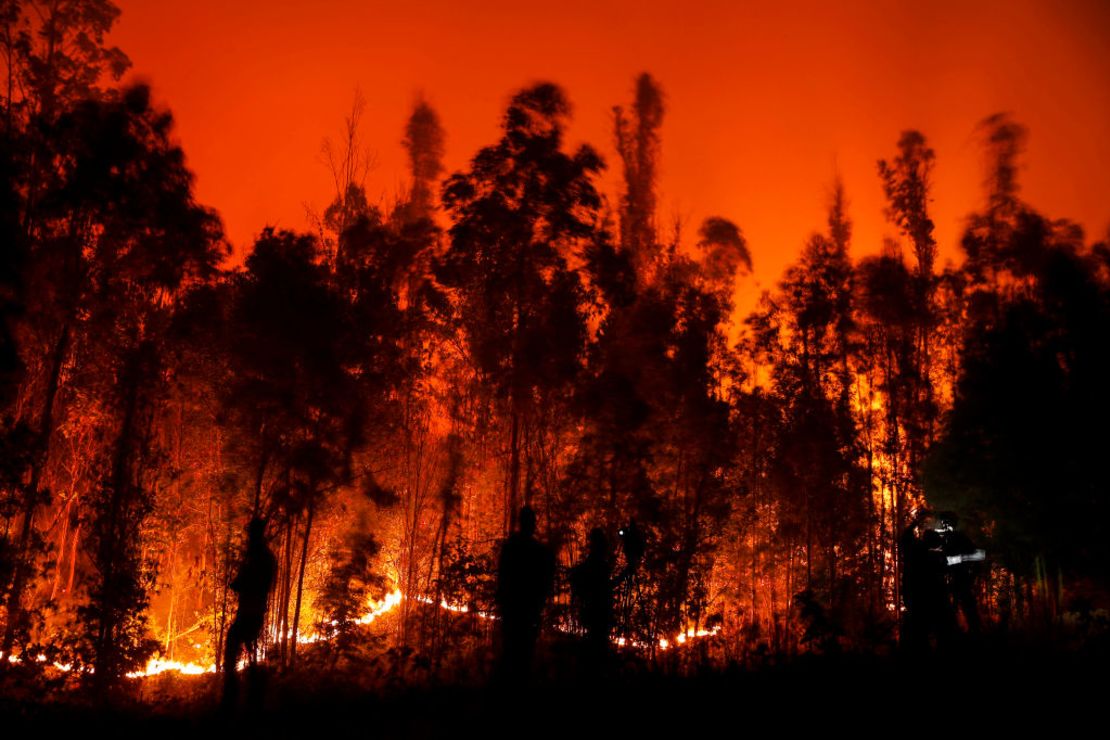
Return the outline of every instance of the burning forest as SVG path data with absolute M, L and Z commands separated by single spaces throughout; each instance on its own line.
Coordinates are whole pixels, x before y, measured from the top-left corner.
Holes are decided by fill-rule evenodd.
M 0 205 L 0 708 L 80 707 L 87 696 L 117 707 L 184 705 L 207 717 L 269 711 L 299 691 L 442 692 L 445 707 L 542 687 L 600 692 L 644 680 L 681 710 L 708 682 L 714 697 L 753 679 L 802 666 L 850 666 L 861 676 L 952 660 L 976 672 L 1029 650 L 1047 661 L 1105 656 L 1110 602 L 1110 475 L 1101 460 L 1110 444 L 1110 231 L 1045 212 L 1025 197 L 1036 134 L 1019 106 L 955 122 L 976 171 L 948 197 L 936 185 L 946 159 L 926 128 L 898 127 L 868 138 L 864 173 L 831 165 L 796 198 L 821 203 L 822 214 L 780 203 L 776 218 L 809 235 L 769 246 L 746 227 L 742 202 L 710 213 L 674 206 L 668 126 L 679 108 L 665 75 L 629 69 L 610 97 L 602 131 L 583 144 L 573 86 L 529 80 L 495 91 L 497 115 L 465 123 L 462 152 L 431 88 L 394 120 L 369 87 L 356 93 L 340 128 L 285 181 L 325 180 L 296 198 L 307 206 L 230 230 L 190 152 L 221 134 L 179 136 L 171 94 L 115 44 L 133 3 L 104 0 L 0 1 L 5 76 Z M 1059 166 L 1107 171 L 1103 145 Z M 1091 126 L 1105 140 L 1106 89 L 1095 86 Z M 394 145 L 396 170 L 380 174 L 375 152 Z M 1093 79 L 1110 83 L 1104 45 Z M 397 120 L 382 142 L 368 135 Z

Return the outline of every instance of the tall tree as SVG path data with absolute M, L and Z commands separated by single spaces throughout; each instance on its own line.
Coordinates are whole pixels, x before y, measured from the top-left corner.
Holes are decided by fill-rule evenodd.
M 656 229 L 656 193 L 659 157 L 661 146 L 660 130 L 665 112 L 662 89 L 649 73 L 643 73 L 636 80 L 634 103 L 629 113 L 620 106 L 614 107 L 614 132 L 617 151 L 623 164 L 624 190 L 621 200 L 620 219 L 620 243 L 637 265 L 637 274 L 650 279 L 650 268 L 659 251 Z
M 194 201 L 191 176 L 179 147 L 172 140 L 172 116 L 152 106 L 149 88 L 135 85 L 110 102 L 86 101 L 59 117 L 58 130 L 68 149 L 55 189 L 43 203 L 59 205 L 49 222 L 76 263 L 71 328 L 76 363 L 86 371 L 79 380 L 85 392 L 101 399 L 107 408 L 104 473 L 89 505 L 87 550 L 95 572 L 88 586 L 89 603 L 79 611 L 85 623 L 98 682 L 109 682 L 143 658 L 145 648 L 144 624 L 150 574 L 142 556 L 141 530 L 151 505 L 151 427 L 164 387 L 165 339 L 177 305 L 186 291 L 211 279 L 226 250 L 218 217 Z M 15 617 L 8 623 L 9 633 L 20 623 Z
M 402 143 L 408 155 L 411 183 L 406 209 L 406 217 L 410 220 L 431 217 L 436 207 L 436 185 L 444 170 L 443 160 L 445 141 L 445 134 L 438 114 L 428 102 L 422 98 L 416 103 L 406 124 L 404 137 Z
M 1028 249 L 1033 239 L 1040 246 L 1039 269 L 1022 295 L 999 299 L 995 321 L 972 324 L 964 340 L 954 403 L 927 469 L 930 500 L 960 512 L 970 528 L 978 532 L 999 562 L 1013 573 L 1019 586 L 1011 595 L 1021 608 L 1025 587 L 1033 586 L 1046 616 L 1058 615 L 1066 581 L 1084 580 L 1104 584 L 1110 553 L 1106 548 L 1108 519 L 1105 467 L 1098 461 L 1108 442 L 1105 419 L 1110 410 L 1110 398 L 1105 381 L 1110 365 L 1105 337 L 1110 325 L 1110 287 L 1099 273 L 1098 259 L 1081 244 L 1073 228 L 1041 220 L 1038 228 L 1021 227 Z
M 22 629 L 24 587 L 37 550 L 35 516 L 50 496 L 43 483 L 59 418 L 59 394 L 66 379 L 62 370 L 73 360 L 81 301 L 91 283 L 87 267 L 92 244 L 107 204 L 95 203 L 85 186 L 98 184 L 70 181 L 76 170 L 72 160 L 87 142 L 72 130 L 73 112 L 88 101 L 112 95 L 98 86 L 105 76 L 118 79 L 130 63 L 119 49 L 104 47 L 105 36 L 119 15 L 118 7 L 106 0 L 73 0 L 46 2 L 13 0 L 0 7 L 6 76 L 4 134 L 8 180 L 15 200 L 10 203 L 11 256 L 20 256 L 19 280 L 38 289 L 28 294 L 25 314 L 16 333 L 21 342 L 19 365 L 28 371 L 20 377 L 18 423 L 33 431 L 32 450 L 17 506 L 21 520 L 12 550 L 16 565 L 3 580 L 6 625 L 0 652 L 8 653 L 17 633 Z M 102 153 L 119 161 L 143 157 L 143 152 L 118 151 Z M 69 114 L 69 122 L 58 118 Z
M 130 60 L 119 48 L 105 46 L 106 37 L 120 15 L 119 7 L 111 0 L 5 0 L 1 7 L 0 22 L 4 23 L 5 100 L 6 118 L 10 125 L 15 114 L 48 120 L 74 101 L 98 96 L 105 76 L 117 81 L 130 66 Z
M 770 355 L 773 390 L 782 412 L 782 428 L 776 432 L 776 452 L 769 471 L 779 493 L 779 531 L 788 539 L 787 546 L 800 547 L 805 562 L 803 602 L 833 606 L 841 580 L 857 576 L 862 564 L 853 560 L 866 529 L 869 497 L 851 402 L 853 394 L 850 360 L 855 348 L 854 273 L 848 252 L 851 229 L 842 186 L 837 182 L 829 205 L 828 232 L 811 234 L 797 263 L 786 270 L 768 317 L 756 321 L 766 335 L 759 341 Z
M 1026 136 L 1025 129 L 1005 115 L 993 115 L 981 123 L 986 167 L 984 207 L 971 215 L 961 243 L 966 252 L 965 274 L 970 293 L 953 405 L 928 466 L 929 498 L 961 511 L 1015 577 L 1009 593 L 1020 614 L 1033 588 L 1047 617 L 1058 613 L 1065 580 L 1096 579 L 1107 564 L 1105 475 L 1096 452 L 1107 445 L 1104 420 L 1108 406 L 1105 377 L 1110 360 L 1103 338 L 1110 323 L 1104 252 L 1084 246 L 1083 232 L 1073 224 L 1044 217 L 1019 199 L 1018 159 Z
M 517 509 L 532 498 L 531 460 L 524 440 L 537 429 L 542 408 L 557 397 L 580 372 L 587 334 L 582 281 L 571 265 L 600 237 L 598 212 L 602 201 L 592 181 L 603 165 L 595 150 L 585 145 L 570 153 L 563 150 L 563 137 L 571 106 L 562 90 L 551 83 L 542 83 L 514 94 L 504 117 L 500 142 L 477 153 L 468 171 L 451 175 L 444 187 L 444 204 L 452 219 L 450 242 L 436 275 L 453 292 L 456 314 L 470 358 L 479 378 L 504 407 L 509 427 L 505 496 L 506 530 L 510 527 Z
M 912 304 L 905 339 L 912 347 L 899 355 L 896 383 L 889 374 L 886 379 L 888 406 L 888 454 L 893 455 L 891 465 L 896 471 L 902 463 L 905 471 L 895 473 L 894 514 L 891 537 L 896 537 L 903 527 L 906 508 L 921 496 L 920 467 L 933 437 L 938 413 L 933 362 L 934 332 L 937 321 L 935 259 L 937 250 L 929 208 L 935 154 L 919 131 L 904 131 L 898 143 L 899 154 L 892 160 L 879 160 L 878 167 L 887 199 L 887 217 L 909 241 L 914 260 L 913 274 L 908 289 Z M 890 252 L 892 258 L 901 247 L 896 245 Z M 890 288 L 898 290 L 897 278 Z M 871 288 L 882 289 L 879 285 L 872 283 Z M 894 277 L 896 270 L 885 274 Z M 892 261 L 886 267 L 896 267 Z
M 934 224 L 928 212 L 931 182 L 935 153 L 927 144 L 924 136 L 918 131 L 904 131 L 898 142 L 899 154 L 892 160 L 879 160 L 878 167 L 888 203 L 887 216 L 911 242 L 918 275 L 925 279 L 933 274 L 937 247 L 933 234 Z
M 1027 136 L 1025 128 L 1005 114 L 994 114 L 980 122 L 978 129 L 984 153 L 984 206 L 971 214 L 961 240 L 961 246 L 966 256 L 966 271 L 972 292 L 969 309 L 974 322 L 989 322 L 995 320 L 1000 307 L 997 302 L 1017 295 L 1040 266 L 1039 258 L 1044 254 L 1038 232 L 1041 217 L 1021 201 L 1017 170 Z
M 366 388 L 358 369 L 366 359 L 367 346 L 358 333 L 361 327 L 353 323 L 354 310 L 334 283 L 324 255 L 313 236 L 267 230 L 260 236 L 235 287 L 228 324 L 229 376 L 224 383 L 224 404 L 233 435 L 229 436 L 250 491 L 250 510 L 289 527 L 288 537 L 300 527 L 297 561 L 284 564 L 296 583 L 289 595 L 295 599 L 290 630 L 290 662 L 295 660 L 306 568 L 316 523 L 327 494 L 353 480 L 354 454 L 364 442 L 367 417 Z

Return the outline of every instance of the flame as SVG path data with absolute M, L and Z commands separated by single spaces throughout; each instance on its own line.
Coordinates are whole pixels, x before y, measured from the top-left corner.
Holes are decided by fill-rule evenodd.
M 18 655 L 10 655 L 5 658 L 4 653 L 0 651 L 0 661 L 6 661 L 11 664 L 20 664 L 22 661 L 22 656 Z M 63 672 L 69 672 L 73 669 L 73 665 L 69 663 L 62 663 L 54 661 L 51 666 Z M 45 663 L 48 659 L 43 653 L 33 657 L 34 662 Z
M 369 624 L 398 606 L 405 596 L 399 589 L 395 589 L 380 600 L 373 600 L 369 602 L 367 612 L 353 621 L 357 624 L 364 625 Z M 331 634 L 310 633 L 298 634 L 297 640 L 298 644 L 310 644 L 329 639 Z M 333 620 L 329 626 L 338 627 L 338 622 Z M 287 637 L 291 637 L 291 630 L 287 633 Z
M 160 658 L 151 658 L 144 669 L 126 674 L 128 678 L 144 678 L 167 672 L 175 672 L 185 675 L 200 675 L 217 672 L 216 664 L 202 665 L 191 662 L 184 662 Z M 400 589 L 395 589 L 380 600 L 371 601 L 368 606 L 368 611 L 355 621 L 359 624 L 369 624 L 398 606 L 404 597 Z M 310 633 L 297 636 L 298 644 L 309 644 L 328 639 L 329 636 L 316 633 Z M 246 659 L 238 661 L 237 670 L 242 670 L 247 663 Z M 333 621 L 332 626 L 337 625 Z
M 691 627 L 671 638 L 659 638 L 657 645 L 659 649 L 664 651 L 672 648 L 683 646 L 692 640 L 715 636 L 720 633 L 721 627 L 717 626 L 711 629 L 696 629 Z M 649 647 L 650 643 L 638 640 L 630 640 L 624 636 L 611 637 L 611 642 L 618 647 L 624 648 L 629 646 L 643 650 Z
M 162 658 L 151 658 L 143 669 L 127 673 L 128 678 L 144 678 L 168 672 L 175 672 L 185 675 L 200 675 L 217 672 L 216 664 L 205 665 Z M 369 624 L 393 610 L 406 598 L 400 589 L 395 589 L 380 600 L 374 600 L 369 603 L 367 612 L 354 621 L 360 625 Z M 691 640 L 714 636 L 721 632 L 718 626 L 710 630 L 689 628 L 672 639 L 660 638 L 658 642 L 659 649 L 664 650 L 684 645 Z M 440 608 L 453 613 L 472 614 L 482 619 L 497 620 L 497 616 L 486 611 L 472 610 L 466 604 L 453 604 L 442 599 L 437 603 Z M 297 637 L 298 644 L 309 644 L 329 639 L 330 636 L 317 633 L 307 633 Z M 619 647 L 631 646 L 643 649 L 648 644 L 637 641 L 631 641 L 624 637 L 613 637 L 612 642 Z M 410 597 L 423 604 L 436 604 L 433 598 L 421 595 Z M 73 665 L 54 662 L 53 667 L 63 672 L 73 671 Z M 0 659 L 15 663 L 22 662 L 19 655 L 5 656 L 0 652 Z M 37 655 L 34 660 L 41 663 L 47 660 L 46 655 Z M 237 669 L 242 670 L 248 662 L 244 659 L 239 662 Z
M 445 600 L 440 600 L 439 607 L 447 611 L 458 613 L 471 613 L 470 606 L 463 604 L 454 604 L 450 603 Z M 482 619 L 493 620 L 497 620 L 496 616 L 488 612 L 477 610 L 472 613 Z M 420 603 L 431 604 L 435 603 L 434 599 L 426 596 L 417 596 L 413 598 Z
M 152 676 L 171 671 L 177 672 L 186 675 L 201 675 L 207 673 L 213 673 L 217 670 L 215 664 L 204 666 L 191 662 L 184 662 L 159 658 L 151 658 L 144 669 L 126 674 L 128 678 L 138 678 Z
M 370 603 L 370 610 L 365 614 L 356 620 L 358 624 L 369 624 L 395 608 L 400 604 L 404 597 L 400 589 L 395 589 L 380 601 Z
M 674 643 L 680 646 L 685 644 L 688 640 L 713 636 L 719 633 L 721 628 L 718 626 L 710 630 L 689 628 L 675 637 Z M 661 638 L 660 647 L 666 650 L 668 646 L 663 644 L 666 640 Z

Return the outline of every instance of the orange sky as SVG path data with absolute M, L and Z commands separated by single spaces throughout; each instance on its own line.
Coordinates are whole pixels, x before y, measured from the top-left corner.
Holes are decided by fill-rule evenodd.
M 370 196 L 389 200 L 404 177 L 401 128 L 419 90 L 438 108 L 448 132 L 447 167 L 460 169 L 479 147 L 495 140 L 501 112 L 511 92 L 530 82 L 547 78 L 565 86 L 576 109 L 570 140 L 591 142 L 613 163 L 610 107 L 629 100 L 636 73 L 648 70 L 664 85 L 668 103 L 662 167 L 661 215 L 666 222 L 678 213 L 693 227 L 709 214 L 735 219 L 751 242 L 758 282 L 772 285 L 811 231 L 822 226 L 827 187 L 836 168 L 843 174 L 856 223 L 855 253 L 875 251 L 887 233 L 875 160 L 892 154 L 901 129 L 922 129 L 937 153 L 934 213 L 943 255 L 954 256 L 961 218 L 979 202 L 980 159 L 973 135 L 975 123 L 992 112 L 1008 110 L 1031 130 L 1023 195 L 1050 216 L 1071 216 L 1093 236 L 1105 235 L 1110 217 L 1110 4 L 1101 0 L 1037 2 L 663 2 L 477 2 L 334 0 L 116 0 L 124 12 L 112 38 L 134 61 L 134 74 L 153 83 L 158 99 L 172 108 L 202 201 L 220 210 L 230 237 L 240 254 L 263 225 L 304 227 L 304 203 L 323 208 L 331 197 L 330 179 L 318 156 L 323 137 L 337 134 L 357 86 L 367 99 L 364 135 L 378 162 L 367 183 Z M 615 171 L 605 185 L 615 195 Z

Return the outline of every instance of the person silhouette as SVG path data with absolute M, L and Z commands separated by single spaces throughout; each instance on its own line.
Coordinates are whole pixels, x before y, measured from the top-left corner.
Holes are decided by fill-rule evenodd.
M 500 550 L 495 599 L 501 627 L 501 670 L 504 679 L 511 681 L 524 679 L 530 673 L 545 604 L 553 589 L 554 571 L 554 559 L 548 547 L 535 538 L 536 516 L 532 507 L 525 506 L 520 509 L 518 530 L 507 537 Z
M 914 653 L 923 652 L 927 643 L 927 632 L 924 615 L 925 608 L 921 585 L 922 581 L 921 570 L 927 566 L 926 559 L 917 531 L 919 521 L 915 520 L 904 529 L 899 539 L 899 552 L 901 563 L 901 598 L 903 606 L 900 635 L 900 643 L 904 650 Z
M 938 647 L 944 648 L 949 647 L 956 632 L 956 618 L 947 583 L 947 562 L 944 550 L 945 542 L 943 534 L 936 519 L 931 519 L 921 538 L 924 551 L 922 557 L 921 577 L 922 601 L 925 607 L 925 624 L 928 635 L 935 639 Z
M 246 549 L 237 574 L 229 586 L 238 596 L 236 615 L 228 631 L 223 659 L 224 682 L 223 703 L 225 708 L 233 707 L 237 701 L 239 688 L 237 666 L 242 649 L 246 647 L 252 665 L 266 615 L 268 598 L 273 585 L 276 568 L 276 559 L 265 541 L 265 521 L 255 516 L 248 525 L 248 540 Z
M 923 512 L 904 530 L 900 538 L 899 547 L 902 560 L 902 598 L 905 609 L 902 627 L 901 643 L 910 653 L 927 653 L 932 637 L 941 645 L 945 645 L 953 634 L 954 620 L 945 579 L 946 559 L 942 551 L 943 539 L 935 527 L 935 517 Z
M 612 566 L 609 543 L 603 530 L 596 526 L 589 535 L 587 556 L 570 571 L 572 595 L 577 605 L 580 623 L 586 632 L 585 647 L 585 668 L 595 671 L 604 667 L 610 648 L 610 636 L 613 624 L 613 581 L 611 577 Z
M 948 566 L 950 588 L 954 610 L 963 616 L 969 636 L 978 635 L 981 630 L 981 624 L 975 592 L 975 584 L 979 570 L 979 563 L 985 559 L 985 553 L 977 548 L 967 534 L 958 528 L 958 516 L 949 512 L 945 517 L 945 533 L 943 550 Z

